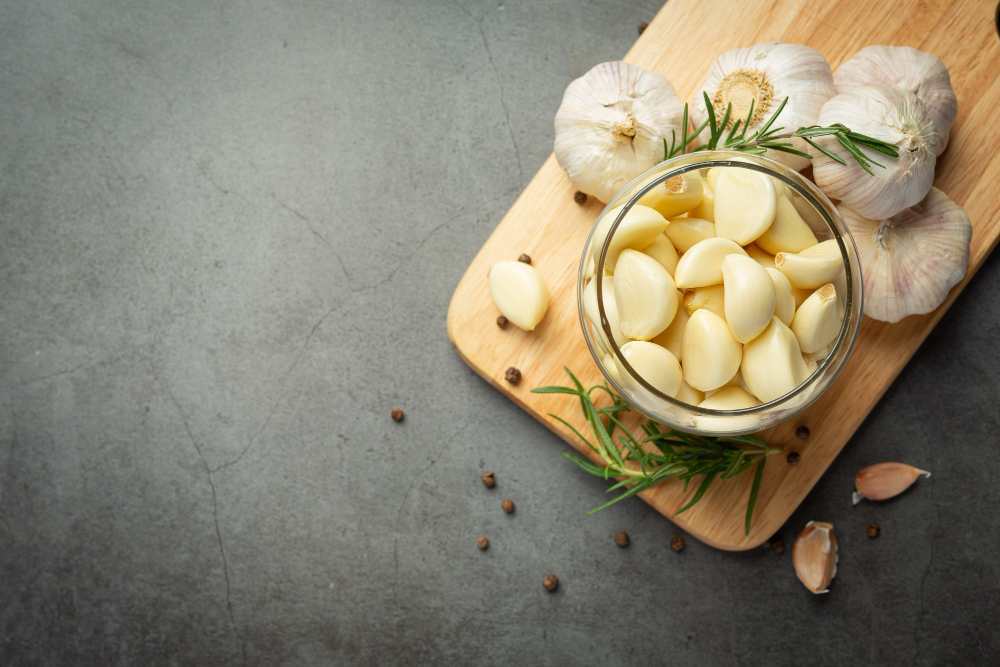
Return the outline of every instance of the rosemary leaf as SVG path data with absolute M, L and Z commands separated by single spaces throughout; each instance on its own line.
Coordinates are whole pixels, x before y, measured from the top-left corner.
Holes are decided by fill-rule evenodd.
M 753 513 L 756 503 L 766 461 L 766 456 L 761 456 L 755 473 L 748 501 L 745 522 L 745 535 L 749 534 Z

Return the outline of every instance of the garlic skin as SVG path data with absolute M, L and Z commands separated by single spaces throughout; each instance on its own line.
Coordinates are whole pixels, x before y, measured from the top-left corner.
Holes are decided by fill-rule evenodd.
M 670 220 L 666 233 L 668 238 L 679 252 L 685 253 L 692 247 L 701 241 L 716 237 L 715 223 L 705 219 L 696 217 L 678 218 Z
M 776 298 L 775 302 L 774 315 L 785 324 L 790 326 L 797 308 L 795 298 L 791 284 L 786 276 L 775 268 L 768 268 L 766 270 L 774 285 Z
M 746 251 L 731 240 L 722 238 L 710 238 L 697 243 L 684 253 L 680 259 L 674 273 L 674 279 L 677 287 L 684 289 L 719 284 L 723 282 L 722 263 L 726 256 L 733 254 L 747 256 Z
M 774 313 L 776 301 L 776 294 L 773 281 L 765 269 L 752 259 L 736 255 L 728 255 L 722 264 L 725 318 L 735 339 L 742 343 L 748 343 L 759 335 L 769 324 Z
M 496 263 L 491 267 L 488 278 L 491 295 L 495 304 L 506 318 L 520 328 L 526 331 L 534 330 L 546 313 L 549 301 L 549 293 L 541 275 L 535 267 L 527 263 L 516 261 L 502 261 Z
M 703 93 L 707 93 L 715 109 L 716 117 L 721 119 L 728 103 L 732 103 L 731 120 L 746 119 L 751 99 L 754 100 L 754 114 L 750 124 L 750 132 L 759 128 L 774 113 L 785 97 L 789 99 L 779 119 L 779 124 L 792 129 L 816 124 L 823 104 L 835 94 L 830 66 L 821 54 L 807 46 L 777 42 L 766 42 L 728 52 L 718 58 L 710 69 L 703 86 L 695 93 L 691 105 L 692 122 L 697 127 L 708 118 Z M 798 171 L 809 165 L 809 159 L 778 151 L 768 150 L 765 156 Z M 809 154 L 808 146 L 802 139 L 792 139 L 793 147 Z M 698 139 L 702 143 L 707 142 L 707 128 Z
M 726 318 L 725 303 L 725 289 L 723 285 L 712 285 L 703 287 L 684 290 L 682 301 L 684 311 L 689 315 L 701 308 L 707 309 L 724 319 Z
M 929 478 L 931 473 L 906 464 L 893 462 L 875 464 L 864 468 L 857 473 L 855 478 L 856 490 L 853 495 L 853 505 L 858 504 L 862 498 L 879 501 L 894 497 L 906 490 L 922 475 Z
M 713 190 L 715 198 L 714 208 L 716 235 L 721 238 L 727 238 L 742 246 L 752 242 L 767 230 L 774 220 L 777 198 L 772 178 L 766 174 L 742 168 L 731 167 L 723 170 L 716 180 Z
M 755 243 L 766 252 L 775 255 L 779 252 L 799 252 L 817 244 L 818 240 L 809 225 L 804 221 L 787 196 L 783 193 L 777 197 L 775 215 L 772 224 L 756 239 Z
M 660 183 L 640 198 L 637 203 L 652 208 L 668 219 L 685 213 L 696 207 L 702 199 L 704 189 L 703 180 L 696 170 L 682 174 L 678 174 Z M 653 174 L 629 189 L 629 197 L 663 174 Z
M 682 136 L 683 105 L 669 81 L 660 74 L 620 61 L 600 63 L 568 85 L 555 119 L 555 136 L 554 151 L 559 164 L 579 190 L 603 202 L 607 203 L 632 180 L 663 159 L 663 139 L 673 135 Z
M 739 387 L 732 386 L 722 388 L 701 402 L 698 407 L 717 410 L 737 410 L 755 407 L 761 403 L 745 390 Z
M 750 392 L 763 402 L 769 402 L 779 398 L 795 389 L 808 375 L 797 340 L 789 328 L 773 316 L 766 330 L 744 346 L 741 369 L 745 383 Z
M 692 314 L 685 328 L 683 340 L 683 378 L 692 388 L 702 391 L 711 391 L 724 385 L 739 371 L 742 358 L 742 347 L 733 337 L 725 320 L 706 309 L 699 309 Z
M 673 354 L 666 349 L 651 342 L 641 341 L 630 341 L 621 348 L 622 355 L 635 372 L 650 385 L 661 392 L 671 397 L 675 397 L 681 388 L 682 378 L 681 365 Z M 641 387 L 620 364 L 618 368 L 621 378 L 628 378 L 629 383 L 637 388 Z
M 818 289 L 803 302 L 796 312 L 790 327 L 798 342 L 802 353 L 812 354 L 824 349 L 836 339 L 841 327 L 841 312 L 836 290 L 833 284 L 827 284 Z
M 774 255 L 768 253 L 754 243 L 751 243 L 743 247 L 748 256 L 766 269 L 775 269 Z
M 833 75 L 834 86 L 838 94 L 848 92 L 857 87 L 868 84 L 884 84 L 905 90 L 915 95 L 926 107 L 939 137 L 937 155 L 941 154 L 948 142 L 950 129 L 957 114 L 957 101 L 946 66 L 935 56 L 907 46 L 872 45 L 864 48 L 841 65 Z
M 838 558 L 836 538 L 832 524 L 810 521 L 796 539 L 793 548 L 793 564 L 799 580 L 814 594 L 826 593 L 831 582 L 836 575 Z
M 665 268 L 652 258 L 637 250 L 625 249 L 620 254 L 614 279 L 614 291 L 620 317 L 622 334 L 630 338 L 647 341 L 663 332 L 673 320 L 678 307 L 678 294 L 673 280 Z
M 855 239 L 863 274 L 865 315 L 881 321 L 896 322 L 910 315 L 930 313 L 943 302 L 952 288 L 964 279 L 968 266 L 972 229 L 968 215 L 942 192 L 932 187 L 922 202 L 887 219 L 879 220 L 867 219 L 843 204 L 837 207 Z
M 602 291 L 602 297 L 606 316 L 616 345 L 621 346 L 627 341 L 620 330 L 620 317 L 614 293 L 614 277 L 606 276 L 601 279 Z M 597 282 L 595 278 L 589 282 L 584 290 L 583 300 L 584 310 L 605 350 L 610 350 L 610 345 L 605 334 L 601 323 L 597 297 Z
M 806 249 L 799 253 L 791 253 L 779 252 L 775 259 L 776 268 L 788 278 L 793 287 L 803 289 L 815 289 L 827 283 L 832 282 L 844 271 L 844 261 L 836 239 L 831 239 Z
M 667 328 L 667 329 L 650 341 L 669 350 L 679 361 L 683 361 L 682 346 L 684 329 L 689 318 L 688 312 L 683 308 L 678 308 L 675 316 Z M 682 298 L 682 294 L 678 292 L 678 298 Z
M 668 238 L 665 234 L 661 234 L 648 246 L 641 250 L 647 255 L 653 258 L 664 267 L 672 277 L 679 259 L 679 256 L 675 248 Z
M 859 133 L 883 140 L 897 147 L 899 158 L 893 158 L 865 146 L 857 146 L 861 152 L 884 167 L 871 166 L 872 174 L 867 173 L 834 136 L 816 137 L 816 143 L 845 161 L 842 165 L 817 150 L 813 162 L 815 182 L 828 197 L 839 200 L 864 216 L 874 219 L 888 218 L 921 201 L 926 195 L 933 181 L 938 143 L 937 131 L 926 109 L 917 97 L 911 93 L 884 85 L 868 84 L 836 96 L 825 104 L 817 122 L 824 126 L 840 123 Z
M 605 260 L 605 268 L 614 271 L 620 252 L 626 248 L 641 250 L 654 242 L 667 229 L 668 221 L 656 211 L 648 207 L 637 204 L 628 211 L 612 237 Z M 610 209 L 598 222 L 591 241 L 591 252 L 595 261 L 595 265 L 599 264 L 600 256 L 608 235 L 614 223 L 624 207 L 624 205 Z

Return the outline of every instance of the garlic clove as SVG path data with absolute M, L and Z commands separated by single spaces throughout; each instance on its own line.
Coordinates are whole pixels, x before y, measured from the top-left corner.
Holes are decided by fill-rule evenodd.
M 613 287 L 621 321 L 621 331 L 626 337 L 646 341 L 663 332 L 674 318 L 678 307 L 678 296 L 674 282 L 665 268 L 652 258 L 636 250 L 626 249 L 621 252 L 616 268 Z
M 733 254 L 747 256 L 746 252 L 738 245 L 729 239 L 719 238 L 710 238 L 697 243 L 684 253 L 680 259 L 674 273 L 676 286 L 682 289 L 718 284 L 723 282 L 721 266 L 726 256 Z
M 838 557 L 836 538 L 832 524 L 810 521 L 796 539 L 793 548 L 793 564 L 799 580 L 814 594 L 827 593 L 829 586 L 836 574 Z
M 775 258 L 776 268 L 784 273 L 794 287 L 805 289 L 815 289 L 836 279 L 844 269 L 844 263 L 839 245 L 835 239 L 830 239 L 797 253 L 779 252 Z
M 626 248 L 641 250 L 653 243 L 665 230 L 668 224 L 667 220 L 655 210 L 637 204 L 630 209 L 615 232 L 609 247 L 605 262 L 605 268 L 614 272 L 619 254 Z M 597 264 L 609 231 L 625 205 L 609 209 L 600 220 L 593 234 L 590 250 Z
M 736 410 L 754 407 L 761 403 L 746 391 L 739 387 L 726 387 L 721 389 L 702 401 L 698 407 L 719 410 Z
M 673 398 L 680 391 L 682 380 L 681 366 L 676 357 L 665 348 L 654 343 L 643 341 L 630 341 L 621 348 L 622 355 L 635 372 L 650 385 L 661 392 Z M 637 387 L 641 386 L 633 380 L 623 367 L 619 365 L 619 373 L 622 378 L 629 378 L 630 383 Z
M 720 317 L 725 318 L 724 291 L 724 285 L 711 285 L 705 287 L 695 288 L 684 290 L 682 299 L 683 309 L 689 315 L 701 308 L 705 308 L 711 311 Z
M 766 269 L 770 268 L 775 269 L 774 256 L 766 252 L 754 243 L 751 243 L 743 247 L 748 256 Z
M 756 244 L 773 256 L 779 252 L 799 252 L 817 244 L 818 240 L 812 230 L 799 214 L 790 200 L 784 193 L 777 197 L 774 221 L 769 228 L 757 238 Z
M 930 313 L 946 299 L 950 290 L 965 277 L 968 266 L 972 230 L 968 215 L 938 189 L 931 188 L 926 198 L 917 205 L 885 220 L 869 220 L 843 204 L 839 209 L 851 232 L 857 246 L 863 275 L 865 315 L 881 321 L 896 322 L 909 315 Z
M 596 273 L 596 263 L 592 255 L 591 255 L 588 263 L 584 273 L 584 278 L 587 280 L 591 279 Z
M 692 218 L 698 218 L 712 222 L 715 220 L 714 205 L 715 199 L 714 192 L 708 186 L 708 181 L 704 182 L 705 189 L 701 200 L 697 206 L 689 211 L 687 215 Z
M 678 251 L 685 254 L 692 247 L 701 241 L 716 237 L 715 223 L 697 217 L 671 219 L 666 231 L 667 236 Z
M 669 350 L 678 360 L 682 361 L 682 345 L 684 329 L 689 318 L 688 312 L 683 308 L 678 308 L 675 316 L 665 331 L 650 340 L 655 343 Z M 678 298 L 682 298 L 682 294 L 678 292 Z
M 602 335 L 599 335 L 598 330 L 594 327 L 593 323 L 588 321 L 587 326 L 590 328 L 591 338 L 597 346 L 600 356 L 602 357 L 610 353 L 607 346 L 606 337 Z
M 670 82 L 660 74 L 620 61 L 600 63 L 568 86 L 556 115 L 554 153 L 559 164 L 579 190 L 606 203 L 635 178 L 661 161 L 663 154 L 663 138 L 682 134 L 683 103 L 678 99 Z
M 934 125 L 921 101 L 911 93 L 888 86 L 869 84 L 836 96 L 824 106 L 818 122 L 824 126 L 841 123 L 860 133 L 885 141 L 897 147 L 899 158 L 891 158 L 873 149 L 859 145 L 859 151 L 884 167 L 873 167 L 869 174 L 839 142 L 835 136 L 816 137 L 815 143 L 846 162 L 842 164 L 819 152 L 813 161 L 815 182 L 828 197 L 839 200 L 861 215 L 871 219 L 884 219 L 920 202 L 927 194 L 934 178 L 938 138 Z
M 872 45 L 864 48 L 841 65 L 834 74 L 833 81 L 837 93 L 844 93 L 866 84 L 884 84 L 905 90 L 916 95 L 925 106 L 939 137 L 937 152 L 939 156 L 948 142 L 949 131 L 957 114 L 957 98 L 952 88 L 948 71 L 944 64 L 935 56 L 907 46 L 892 46 Z
M 549 293 L 539 271 L 532 265 L 517 261 L 500 261 L 491 267 L 488 278 L 491 295 L 495 304 L 506 318 L 520 328 L 527 331 L 533 331 L 546 313 L 549 300 Z
M 692 314 L 685 328 L 683 340 L 683 378 L 692 388 L 702 391 L 710 391 L 725 385 L 739 370 L 742 357 L 742 348 L 733 336 L 725 320 L 706 309 L 699 309 Z
M 657 185 L 643 196 L 637 203 L 654 209 L 666 218 L 672 218 L 692 210 L 702 201 L 704 189 L 703 180 L 696 171 L 681 174 L 677 174 Z M 654 174 L 636 186 L 630 188 L 630 192 L 637 192 L 662 174 Z
M 752 242 L 767 230 L 774 220 L 776 207 L 776 193 L 772 178 L 765 174 L 747 169 L 734 167 L 725 169 L 718 177 L 713 191 L 715 196 L 715 217 L 716 233 L 718 237 L 729 239 L 742 246 Z
M 647 255 L 651 257 L 661 264 L 667 271 L 672 276 L 679 260 L 679 256 L 675 248 L 668 238 L 665 234 L 661 234 L 648 246 L 642 250 Z
M 931 473 L 906 464 L 893 462 L 870 465 L 860 470 L 855 477 L 856 491 L 853 495 L 853 504 L 858 504 L 862 498 L 879 501 L 894 497 L 906 490 L 922 475 L 929 478 Z
M 812 294 L 814 290 L 810 289 L 798 288 L 792 285 L 792 292 L 795 305 L 795 310 Z
M 686 382 L 682 380 L 680 388 L 674 398 L 690 406 L 697 406 L 706 398 L 704 393 L 693 388 Z
M 808 375 L 808 370 L 802 360 L 802 354 L 797 341 L 792 331 L 776 317 L 772 318 L 766 329 L 758 336 L 744 346 L 741 367 L 744 380 L 750 392 L 763 402 L 769 402 L 779 398 L 795 389 Z
M 768 268 L 766 270 L 774 285 L 776 297 L 774 315 L 785 324 L 790 326 L 797 306 L 791 283 L 786 276 L 775 268 Z
M 730 255 L 725 258 L 722 264 L 725 318 L 736 340 L 742 343 L 747 343 L 763 332 L 770 322 L 774 312 L 776 300 L 776 294 L 773 282 L 766 270 L 750 258 L 737 255 Z
M 808 354 L 804 353 L 802 355 L 802 360 L 806 370 L 806 377 L 810 376 L 815 372 L 818 367 L 818 361 Z
M 826 348 L 837 336 L 841 327 L 841 321 L 839 303 L 834 285 L 826 284 L 817 290 L 803 302 L 796 312 L 790 328 L 798 341 L 802 353 L 811 354 Z
M 611 354 L 607 353 L 603 358 L 602 364 L 604 368 L 614 381 L 620 385 L 624 385 L 619 369 L 618 365 Z
M 614 340 L 619 347 L 627 341 L 620 330 L 620 317 L 614 293 L 614 278 L 606 275 L 602 280 L 602 295 L 605 311 Z M 584 289 L 583 302 L 585 312 L 593 326 L 598 337 L 602 342 L 605 350 L 610 350 L 610 345 L 605 334 L 601 323 L 597 297 L 597 279 L 590 281 Z

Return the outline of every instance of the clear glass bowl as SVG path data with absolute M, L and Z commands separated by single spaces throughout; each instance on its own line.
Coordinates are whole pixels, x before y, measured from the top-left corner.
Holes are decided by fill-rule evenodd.
M 681 430 L 707 435 L 733 435 L 750 433 L 770 427 L 793 416 L 821 395 L 841 372 L 852 350 L 859 332 L 863 302 L 861 268 L 856 247 L 848 229 L 833 204 L 814 184 L 796 172 L 772 160 L 747 154 L 724 151 L 707 151 L 683 155 L 659 164 L 635 179 L 608 203 L 601 215 L 618 206 L 625 205 L 614 222 L 599 256 L 592 280 L 597 280 L 597 299 L 603 336 L 599 340 L 583 307 L 583 296 L 591 263 L 595 227 L 591 232 L 582 256 L 578 277 L 577 292 L 580 321 L 590 351 L 609 384 L 635 408 L 655 421 Z M 668 179 L 687 172 L 705 170 L 711 167 L 749 169 L 767 174 L 787 185 L 796 208 L 820 241 L 837 239 L 846 269 L 836 284 L 844 311 L 841 329 L 828 354 L 805 381 L 786 395 L 755 407 L 737 410 L 721 410 L 702 408 L 682 402 L 657 390 L 636 373 L 624 358 L 612 334 L 604 308 L 603 292 L 604 264 L 610 241 L 624 217 L 643 195 Z M 611 373 L 604 365 L 604 346 L 618 367 Z

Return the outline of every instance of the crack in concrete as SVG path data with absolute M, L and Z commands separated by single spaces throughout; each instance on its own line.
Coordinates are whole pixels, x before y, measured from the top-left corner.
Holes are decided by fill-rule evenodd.
M 312 223 L 311 219 L 276 196 L 272 193 L 272 198 L 283 208 L 305 222 L 306 222 L 313 235 L 317 238 L 333 252 L 333 247 L 327 239 L 321 234 L 318 231 Z M 341 260 L 341 265 L 343 269 L 343 263 Z M 339 261 L 339 255 L 337 255 Z
M 95 368 L 114 363 L 121 359 L 122 355 L 92 363 L 82 362 L 71 368 L 46 375 L 19 381 L 14 386 L 19 387 L 34 383 L 50 380 L 62 376 L 71 374 L 84 368 Z

